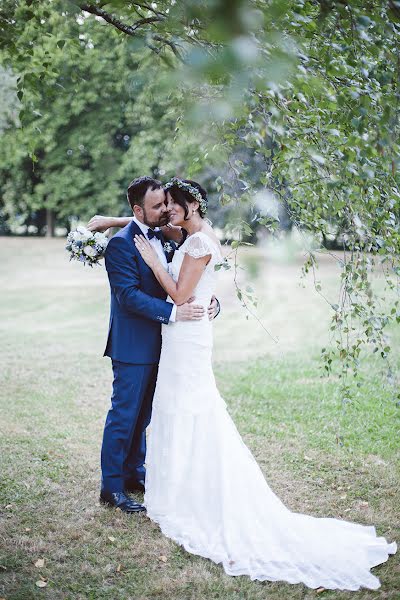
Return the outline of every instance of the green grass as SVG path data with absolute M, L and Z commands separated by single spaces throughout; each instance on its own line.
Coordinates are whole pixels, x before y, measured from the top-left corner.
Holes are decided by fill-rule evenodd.
M 111 389 L 111 371 L 108 359 L 101 358 L 108 322 L 108 288 L 104 269 L 92 270 L 68 263 L 59 240 L 2 239 L 0 340 L 0 597 L 9 600 L 47 599 L 170 600 L 220 599 L 224 600 L 311 599 L 321 595 L 300 585 L 255 582 L 226 576 L 220 566 L 188 553 L 161 535 L 158 527 L 142 515 L 131 517 L 98 506 L 100 442 Z M 399 542 L 399 410 L 395 397 L 398 389 L 387 379 L 383 364 L 374 357 L 364 358 L 361 388 L 354 387 L 354 403 L 341 406 L 338 378 L 320 378 L 319 345 L 325 342 L 329 310 L 311 290 L 298 287 L 298 264 L 260 264 L 254 284 L 260 297 L 261 315 L 268 328 L 281 339 L 276 346 L 254 321 L 246 321 L 244 313 L 234 301 L 229 273 L 224 275 L 218 292 L 224 311 L 215 324 L 215 362 L 217 382 L 237 426 L 261 466 L 272 488 L 291 509 L 319 516 L 333 516 L 375 525 L 379 533 Z M 325 599 L 399 599 L 400 567 L 397 555 L 375 570 L 383 585 L 378 592 L 323 592 Z M 336 270 L 327 263 L 320 270 L 329 293 L 335 294 Z M 399 331 L 392 328 L 393 364 L 399 364 Z M 48 582 L 44 589 L 35 586 L 41 575 Z M 244 474 L 237 487 L 238 496 L 246 483 Z M 40 557 L 45 560 L 44 567 L 34 567 Z

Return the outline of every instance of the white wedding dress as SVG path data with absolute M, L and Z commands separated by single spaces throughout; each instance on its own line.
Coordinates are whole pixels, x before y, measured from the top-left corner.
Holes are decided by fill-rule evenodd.
M 384 537 L 377 537 L 375 528 L 331 518 L 316 518 L 290 511 L 271 490 L 254 458 L 242 440 L 217 389 L 212 369 L 212 322 L 205 316 L 201 322 L 178 322 L 162 326 L 162 349 L 152 415 L 146 461 L 146 489 L 144 501 L 148 516 L 160 526 L 163 533 L 180 544 L 189 552 L 222 564 L 226 573 L 233 576 L 246 575 L 252 579 L 301 583 L 313 588 L 357 590 L 361 587 L 376 589 L 380 586 L 378 578 L 370 573 L 370 568 L 386 561 L 389 554 L 396 553 L 396 543 L 388 544 Z M 185 252 L 195 257 L 211 254 L 211 258 L 194 292 L 196 302 L 207 307 L 214 292 L 217 273 L 213 266 L 222 260 L 219 248 L 211 238 L 201 231 L 189 237 L 176 253 L 170 266 L 170 274 L 177 280 Z

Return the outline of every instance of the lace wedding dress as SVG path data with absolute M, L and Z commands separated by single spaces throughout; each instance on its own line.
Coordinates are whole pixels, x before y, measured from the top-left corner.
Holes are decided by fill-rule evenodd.
M 162 349 L 153 408 L 146 462 L 147 468 L 145 502 L 148 516 L 160 526 L 163 533 L 183 546 L 187 551 L 222 564 L 227 575 L 248 575 L 251 579 L 303 583 L 312 588 L 357 590 L 361 587 L 376 589 L 380 586 L 378 578 L 370 573 L 370 568 L 386 561 L 389 554 L 396 553 L 396 543 L 388 544 L 384 537 L 377 537 L 375 528 L 331 518 L 316 518 L 290 511 L 271 490 L 255 460 L 241 438 L 217 389 L 212 369 L 212 322 L 205 316 L 202 321 L 163 325 Z M 214 292 L 216 275 L 214 265 L 222 260 L 220 250 L 212 239 L 201 231 L 189 237 L 175 254 L 171 266 L 171 275 L 177 280 L 185 252 L 196 257 L 212 254 L 195 291 L 196 302 L 207 307 Z

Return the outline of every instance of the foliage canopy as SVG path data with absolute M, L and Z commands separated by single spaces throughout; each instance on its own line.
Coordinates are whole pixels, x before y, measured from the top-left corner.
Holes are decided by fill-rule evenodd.
M 122 201 L 122 191 L 132 171 L 171 175 L 179 172 L 200 173 L 219 194 L 221 205 L 232 207 L 228 227 L 235 228 L 243 242 L 256 224 L 278 234 L 282 205 L 299 232 L 311 234 L 304 271 L 313 270 L 317 292 L 323 293 L 316 272 L 318 252 L 331 252 L 332 239 L 343 246 L 344 254 L 336 257 L 341 267 L 342 286 L 339 301 L 332 305 L 332 328 L 337 344 L 323 352 L 327 372 L 337 356 L 342 360 L 343 376 L 352 369 L 356 374 L 360 352 L 366 344 L 387 359 L 391 348 L 384 331 L 389 322 L 400 319 L 398 299 L 400 234 L 399 149 L 399 68 L 400 2 L 393 0 L 368 1 L 354 0 L 241 0 L 132 2 L 5 0 L 0 10 L 1 54 L 4 78 L 16 77 L 16 92 L 21 105 L 19 129 L 10 117 L 0 153 L 0 180 L 3 191 L 2 211 L 8 215 L 49 208 L 56 211 L 59 219 L 87 214 L 88 198 L 96 198 L 96 210 L 117 210 Z M 372 290 L 371 272 L 382 269 L 393 301 L 388 313 Z M 245 304 L 250 300 L 240 289 L 237 293 Z M 343 385 L 343 398 L 349 396 L 349 386 Z

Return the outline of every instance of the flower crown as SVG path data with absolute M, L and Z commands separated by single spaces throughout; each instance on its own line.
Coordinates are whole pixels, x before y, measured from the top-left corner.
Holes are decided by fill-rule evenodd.
M 199 202 L 200 208 L 203 214 L 207 211 L 207 204 L 208 206 L 207 200 L 203 197 L 198 189 L 190 184 L 185 182 L 177 177 L 173 177 L 164 187 L 165 191 L 174 186 L 175 186 L 189 193 Z

